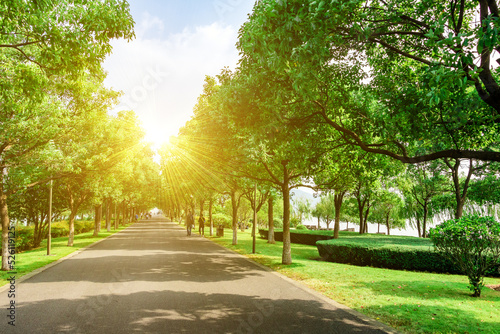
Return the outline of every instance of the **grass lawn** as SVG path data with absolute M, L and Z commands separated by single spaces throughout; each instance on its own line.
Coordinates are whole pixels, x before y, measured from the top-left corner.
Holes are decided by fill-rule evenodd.
M 42 267 L 74 252 L 82 248 L 90 245 L 98 241 L 126 228 L 130 224 L 126 226 L 120 226 L 118 230 L 111 230 L 111 232 L 107 232 L 105 227 L 101 229 L 98 237 L 93 237 L 93 231 L 79 234 L 74 237 L 74 247 L 67 247 L 68 237 L 52 238 L 51 252 L 51 256 L 47 256 L 46 240 L 43 241 L 40 248 L 16 254 L 15 259 L 16 263 L 15 264 L 16 280 L 34 270 Z M 8 283 L 7 278 L 11 276 L 13 272 L 0 272 L 0 287 L 5 285 Z
M 281 265 L 282 243 L 278 242 L 274 245 L 269 245 L 265 239 L 257 238 L 256 255 L 251 254 L 252 246 L 250 231 L 238 232 L 238 245 L 232 246 L 232 230 L 226 229 L 223 238 L 214 237 L 210 239 L 250 258 L 304 284 L 336 301 L 401 331 L 407 333 L 500 333 L 500 292 L 485 287 L 480 298 L 470 298 L 467 276 L 414 272 L 355 266 L 321 261 L 316 246 L 292 244 L 292 252 L 293 264 L 288 266 Z M 500 285 L 500 279 L 486 278 L 485 284 Z

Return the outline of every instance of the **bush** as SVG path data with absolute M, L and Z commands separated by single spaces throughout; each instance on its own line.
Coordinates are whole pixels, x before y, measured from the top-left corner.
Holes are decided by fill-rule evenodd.
M 75 221 L 74 223 L 75 235 L 82 233 L 88 232 L 93 230 L 94 228 L 94 224 L 93 222 L 85 221 Z M 69 225 L 68 228 L 69 230 Z
M 484 283 L 484 277 L 490 270 L 499 268 L 500 262 L 500 223 L 496 222 L 492 217 L 480 217 L 476 215 L 471 215 L 457 219 L 449 220 L 431 229 L 429 235 L 434 244 L 437 251 L 456 265 L 464 274 L 468 276 L 470 287 L 474 297 L 479 297 Z
M 273 220 L 273 224 L 274 228 L 283 228 L 283 222 L 282 220 L 278 218 L 274 218 Z
M 323 241 L 319 241 L 316 243 L 320 256 L 328 261 L 363 266 L 368 266 L 391 269 L 457 274 L 462 274 L 462 270 L 450 260 L 444 257 L 432 248 L 432 244 L 426 245 L 426 241 L 419 238 L 407 237 L 381 237 L 374 235 L 373 236 L 355 237 L 348 237 Z M 489 269 L 486 276 L 500 276 L 498 270 L 499 266 Z
M 296 229 L 299 230 L 307 230 L 307 227 L 303 226 L 305 225 L 300 224 L 296 226 Z
M 31 249 L 33 246 L 34 233 L 34 229 L 31 227 L 20 226 L 16 228 L 16 238 L 15 236 L 16 251 L 19 252 Z
M 301 222 L 298 218 L 294 217 L 290 217 L 290 225 L 291 227 L 295 227 L 301 223 Z
M 217 213 L 212 215 L 213 224 L 215 227 L 222 224 L 224 227 L 225 228 L 232 228 L 232 217 L 229 216 L 222 213 Z
M 290 232 L 290 239 L 291 243 L 294 243 L 308 245 L 312 245 L 312 246 L 316 245 L 316 242 L 320 240 L 326 240 L 334 238 L 332 235 L 327 236 L 325 235 L 306 233 L 301 233 L 298 231 L 296 232 Z M 274 235 L 275 241 L 283 241 L 283 232 L 279 230 L 275 230 Z M 264 239 L 268 239 L 268 230 L 260 229 L 259 230 L 260 237 Z

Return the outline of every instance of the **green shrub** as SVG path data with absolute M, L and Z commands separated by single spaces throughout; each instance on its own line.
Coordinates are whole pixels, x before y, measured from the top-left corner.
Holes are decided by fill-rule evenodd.
M 226 228 L 232 228 L 232 217 L 229 216 L 222 213 L 217 213 L 212 215 L 213 224 L 214 226 L 223 225 L 225 229 Z
M 299 219 L 295 217 L 291 217 L 290 220 L 290 225 L 291 227 L 295 227 L 301 223 Z
M 358 237 L 359 241 L 355 241 L 357 238 L 333 239 L 326 241 L 318 241 L 316 244 L 319 253 L 325 260 L 338 263 L 343 263 L 362 266 L 368 266 L 391 269 L 415 271 L 420 271 L 455 274 L 462 274 L 462 270 L 458 267 L 450 260 L 444 257 L 433 249 L 431 245 L 426 247 L 424 242 L 429 241 L 416 238 L 414 242 L 422 241 L 422 246 L 413 245 L 410 240 L 406 246 L 404 242 L 411 239 L 388 237 L 382 238 L 375 236 Z M 497 268 L 491 268 L 487 273 L 488 276 L 500 276 Z M 394 238 L 394 243 L 387 242 Z
M 281 219 L 277 218 L 273 218 L 273 222 L 274 228 L 283 228 L 283 221 Z
M 74 225 L 75 231 L 75 235 L 78 234 L 88 232 L 93 230 L 94 228 L 94 223 L 89 221 L 75 221 Z M 69 230 L 69 225 L 68 228 Z
M 17 226 L 16 229 L 16 235 L 15 239 L 16 247 L 16 252 L 20 252 L 29 250 L 33 248 L 34 230 L 34 226 Z M 59 222 L 55 222 L 51 224 L 51 234 L 52 238 L 64 237 L 69 235 L 69 227 L 68 222 L 64 221 Z M 94 227 L 94 223 L 90 221 L 75 221 L 75 235 L 91 231 Z M 46 236 L 43 237 L 46 239 Z M 1 252 L 1 245 L 0 250 Z
M 464 274 L 468 276 L 470 287 L 474 297 L 480 297 L 484 276 L 493 269 L 498 270 L 500 263 L 500 223 L 496 222 L 492 217 L 480 217 L 476 215 L 471 215 L 460 218 L 446 221 L 431 229 L 429 235 L 437 250 L 441 255 L 454 263 Z
M 301 233 L 306 231 L 301 230 L 297 231 L 290 232 L 290 239 L 291 243 L 294 243 L 308 245 L 312 245 L 312 246 L 316 245 L 316 242 L 320 240 L 327 240 L 333 238 L 333 235 L 327 235 L 307 233 Z M 283 241 L 283 234 L 282 230 L 274 230 L 274 237 L 275 241 Z M 268 230 L 264 229 L 259 229 L 260 236 L 264 239 L 268 239 Z
M 16 247 L 16 251 L 19 252 L 31 249 L 33 246 L 34 233 L 34 229 L 32 227 L 18 226 L 16 229 L 16 235 L 15 239 Z
M 307 227 L 303 226 L 305 225 L 300 224 L 296 226 L 296 229 L 299 230 L 307 230 Z

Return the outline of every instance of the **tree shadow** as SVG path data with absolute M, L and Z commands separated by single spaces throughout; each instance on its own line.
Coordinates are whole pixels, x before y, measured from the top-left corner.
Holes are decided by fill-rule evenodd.
M 126 295 L 114 294 L 84 297 L 76 300 L 62 299 L 52 299 L 35 302 L 25 303 L 17 308 L 16 332 L 55 333 L 190 333 L 374 333 L 387 333 L 341 309 L 337 309 L 313 300 L 291 299 L 281 299 L 277 296 L 266 298 L 244 295 L 173 291 L 131 293 Z M 10 332 L 4 320 L 0 325 L 0 332 Z
M 383 314 L 384 320 L 390 325 L 406 332 L 431 333 L 499 333 L 500 323 L 499 317 L 493 317 L 485 320 L 477 319 L 473 312 L 462 309 L 440 305 L 436 306 L 417 305 L 405 303 L 396 303 L 395 305 L 375 306 L 364 307 L 364 311 L 368 315 L 379 315 Z
M 153 253 L 149 250 L 144 254 L 139 251 L 130 250 L 120 255 L 113 256 L 93 257 L 91 252 L 86 252 L 90 257 L 76 257 L 64 261 L 42 275 L 23 282 L 23 284 L 34 284 L 42 282 L 58 282 L 85 281 L 101 283 L 107 283 L 115 281 L 135 281 L 158 282 L 178 281 L 195 282 L 219 282 L 239 280 L 246 277 L 262 275 L 262 270 L 244 259 L 232 254 L 213 255 L 200 253 L 157 251 Z M 110 274 L 112 268 L 122 274 L 117 278 Z M 128 255 L 135 252 L 135 255 Z
M 483 290 L 483 295 L 479 299 L 471 297 L 471 293 L 467 287 L 467 279 L 464 277 L 464 283 L 425 279 L 425 284 L 415 286 L 415 281 L 395 280 L 380 280 L 369 283 L 359 283 L 354 285 L 355 289 L 369 288 L 378 296 L 384 295 L 395 305 L 373 306 L 365 306 L 364 311 L 368 315 L 378 315 L 383 314 L 388 324 L 412 332 L 418 329 L 424 333 L 437 332 L 464 333 L 500 333 L 500 317 L 496 316 L 489 319 L 476 319 L 476 315 L 473 311 L 475 307 L 481 308 L 483 304 L 487 307 L 500 304 L 500 292 Z M 399 301 L 420 300 L 421 302 L 413 304 Z M 469 304 L 475 301 L 483 302 L 480 305 Z M 468 309 L 458 306 L 460 304 L 469 305 Z M 426 305 L 426 300 L 430 300 L 433 306 Z M 444 328 L 435 328 L 438 324 Z M 458 305 L 453 307 L 448 305 Z

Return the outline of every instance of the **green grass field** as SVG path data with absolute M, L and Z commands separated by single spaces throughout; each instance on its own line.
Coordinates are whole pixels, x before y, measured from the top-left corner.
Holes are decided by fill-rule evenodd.
M 68 237 L 52 238 L 51 255 L 47 257 L 46 240 L 42 242 L 41 247 L 36 249 L 16 254 L 15 259 L 16 263 L 15 264 L 16 280 L 27 274 L 74 252 L 80 249 L 90 245 L 119 231 L 122 230 L 128 226 L 120 226 L 118 230 L 111 230 L 111 232 L 106 231 L 105 227 L 101 229 L 98 237 L 93 237 L 93 231 L 79 234 L 74 237 L 74 247 L 67 247 Z M 0 286 L 6 285 L 9 281 L 5 280 L 12 275 L 12 272 L 0 272 Z
M 250 231 L 238 232 L 238 246 L 232 246 L 232 230 L 227 229 L 223 238 L 214 237 L 212 240 L 228 248 L 240 253 L 289 277 L 296 280 L 342 304 L 406 333 L 500 333 L 500 292 L 485 287 L 480 299 L 470 297 L 467 276 L 413 272 L 354 266 L 320 261 L 316 247 L 304 245 L 292 244 L 293 264 L 288 266 L 281 265 L 282 243 L 278 242 L 274 245 L 267 244 L 266 240 L 257 238 L 257 254 L 251 254 L 252 246 Z M 500 279 L 486 278 L 485 285 L 500 285 Z M 379 241 L 389 242 L 388 237 L 378 235 L 374 237 Z M 360 237 L 350 236 L 353 240 Z M 362 237 L 370 238 L 374 235 Z M 401 237 L 402 243 L 405 237 Z M 364 240 L 360 242 L 371 242 Z

